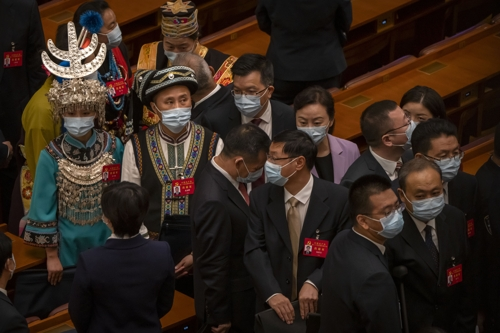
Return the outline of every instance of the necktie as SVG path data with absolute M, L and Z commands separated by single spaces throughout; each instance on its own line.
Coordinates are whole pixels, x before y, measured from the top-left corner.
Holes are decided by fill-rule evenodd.
M 429 250 L 432 258 L 435 264 L 435 268 L 438 269 L 439 267 L 439 254 L 435 244 L 434 243 L 432 237 L 432 230 L 433 228 L 431 226 L 427 225 L 424 230 L 425 230 L 425 243 Z
M 398 161 L 396 164 L 395 172 L 395 176 L 397 177 L 399 176 L 399 172 L 403 164 L 401 161 Z
M 243 183 L 239 183 L 238 189 L 242 194 L 246 202 L 248 206 L 250 201 L 248 194 L 246 185 Z
M 298 258 L 298 254 L 299 242 L 301 230 L 301 223 L 299 213 L 297 207 L 299 201 L 295 197 L 291 197 L 288 201 L 290 205 L 287 214 L 287 218 L 293 255 L 293 269 L 292 290 L 292 294 L 291 301 L 295 300 L 297 297 L 297 276 Z
M 255 118 L 251 120 L 251 123 L 257 126 L 259 126 L 262 121 L 263 120 L 259 118 Z

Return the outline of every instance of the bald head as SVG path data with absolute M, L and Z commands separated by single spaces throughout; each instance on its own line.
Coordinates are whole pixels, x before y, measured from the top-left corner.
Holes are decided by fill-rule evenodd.
M 191 68 L 194 70 L 198 84 L 198 90 L 195 95 L 192 96 L 195 101 L 202 98 L 215 89 L 216 85 L 213 79 L 213 75 L 208 65 L 205 60 L 201 57 L 195 54 L 189 52 L 187 53 L 179 53 L 175 59 L 172 63 L 172 66 L 186 66 Z

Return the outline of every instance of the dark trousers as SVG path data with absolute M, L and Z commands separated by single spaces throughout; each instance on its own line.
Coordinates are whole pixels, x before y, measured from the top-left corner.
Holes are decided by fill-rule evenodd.
M 295 96 L 308 87 L 317 85 L 322 87 L 328 89 L 340 86 L 341 74 L 330 78 L 314 81 L 286 81 L 275 78 L 273 85 L 275 89 L 272 96 L 272 99 L 277 100 L 288 105 L 294 104 L 293 103 Z

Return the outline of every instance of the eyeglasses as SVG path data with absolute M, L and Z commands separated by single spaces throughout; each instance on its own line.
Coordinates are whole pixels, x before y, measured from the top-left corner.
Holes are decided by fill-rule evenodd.
M 296 158 L 296 156 L 285 157 L 279 158 L 275 158 L 270 155 L 267 155 L 267 160 L 273 163 L 277 162 L 275 161 L 290 159 Z
M 405 112 L 405 118 L 407 121 L 407 123 L 405 125 L 392 129 L 389 130 L 382 135 L 386 135 L 391 132 L 408 126 L 411 125 L 411 118 L 410 114 Z
M 245 97 L 252 96 L 262 96 L 259 94 L 261 94 L 266 91 L 269 87 L 269 86 L 264 89 L 260 91 L 253 93 L 243 93 L 242 91 L 236 90 L 235 89 L 231 90 L 231 94 L 236 97 L 245 96 Z
M 396 212 L 401 213 L 405 208 L 405 204 L 401 202 L 396 205 L 395 209 L 388 213 L 384 213 L 382 214 L 386 216 L 384 217 L 388 217 L 391 215 Z M 370 217 L 367 215 L 373 215 L 373 213 L 368 213 L 366 214 L 362 213 L 359 215 L 364 215 L 368 217 Z M 379 215 L 383 215 L 381 214 L 376 214 Z
M 464 156 L 464 152 L 461 150 L 459 150 L 459 152 L 455 154 L 451 157 L 436 158 L 431 156 L 425 155 L 423 156 L 425 156 L 436 161 L 440 162 L 447 159 L 453 159 L 456 161 L 457 161 L 461 160 Z

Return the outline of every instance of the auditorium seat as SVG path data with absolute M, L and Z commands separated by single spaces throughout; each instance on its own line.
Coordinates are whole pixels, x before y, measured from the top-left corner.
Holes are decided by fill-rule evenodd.
M 68 309 L 68 303 L 67 303 L 60 306 L 59 306 L 53 310 L 49 313 L 48 317 L 51 317 L 59 313 Z
M 7 224 L 3 223 L 1 224 L 0 225 L 0 232 L 4 233 L 8 231 L 8 227 Z
M 385 70 L 389 69 L 398 65 L 407 63 L 408 62 L 412 61 L 417 58 L 411 55 L 406 55 L 386 65 L 362 75 L 355 78 L 346 83 L 343 88 L 344 90 L 349 88 L 355 85 L 364 83 L 364 82 L 368 81 L 378 74 Z
M 28 324 L 32 323 L 34 322 L 42 320 L 40 318 L 35 316 L 33 316 L 26 318 L 27 325 Z

